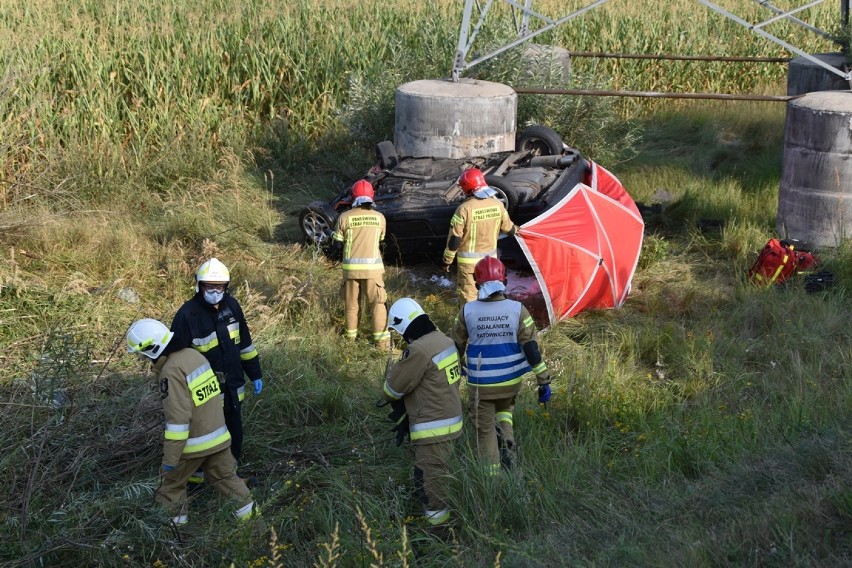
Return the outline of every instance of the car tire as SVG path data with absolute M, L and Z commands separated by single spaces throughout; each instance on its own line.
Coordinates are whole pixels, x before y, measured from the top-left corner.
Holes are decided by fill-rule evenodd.
M 551 155 L 557 155 L 562 153 L 564 146 L 562 138 L 552 129 L 543 125 L 536 125 L 526 129 L 519 134 L 516 141 L 516 151 L 532 151 L 534 155 L 540 156 Z
M 390 170 L 394 168 L 398 165 L 399 161 L 398 155 L 395 149 L 393 142 L 389 141 L 382 141 L 376 145 L 376 157 L 382 169 L 386 170 Z
M 498 176 L 485 176 L 486 183 L 497 192 L 496 198 L 502 202 L 510 216 L 513 214 L 518 203 L 518 198 L 517 193 L 510 181 Z
M 299 225 L 304 237 L 305 242 L 310 245 L 323 246 L 330 244 L 332 232 L 333 232 L 337 216 L 335 211 L 324 201 L 313 201 L 301 211 L 299 217 Z

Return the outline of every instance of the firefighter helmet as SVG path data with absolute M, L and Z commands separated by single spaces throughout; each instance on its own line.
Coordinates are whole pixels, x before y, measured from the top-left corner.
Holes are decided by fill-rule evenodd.
M 482 171 L 477 168 L 473 168 L 463 171 L 458 179 L 458 183 L 465 194 L 470 194 L 482 188 L 487 187 L 486 181 Z
M 411 298 L 403 298 L 398 300 L 391 306 L 388 316 L 388 327 L 395 330 L 400 334 L 404 334 L 411 322 L 417 317 L 425 313 L 419 304 Z
M 498 258 L 487 256 L 477 262 L 474 269 L 474 279 L 477 284 L 482 284 L 486 282 L 495 281 L 506 282 L 506 270 L 505 266 Z
M 351 190 L 351 194 L 354 199 L 361 197 L 367 197 L 372 201 L 374 197 L 374 190 L 372 185 L 367 181 L 362 179 L 358 181 L 352 186 Z
M 131 326 L 126 336 L 128 353 L 140 353 L 152 359 L 156 359 L 172 338 L 174 334 L 162 322 L 149 318 L 145 318 L 136 321 Z
M 230 276 L 228 268 L 222 262 L 215 258 L 211 258 L 200 266 L 196 273 L 196 292 L 199 292 L 199 283 L 206 282 L 217 284 L 228 284 L 230 280 Z

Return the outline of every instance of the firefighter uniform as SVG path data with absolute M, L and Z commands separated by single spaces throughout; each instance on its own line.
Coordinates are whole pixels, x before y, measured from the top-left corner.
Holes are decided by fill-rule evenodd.
M 359 305 L 363 302 L 371 312 L 373 328 L 372 340 L 378 347 L 387 347 L 390 337 L 387 327 L 387 297 L 383 279 L 384 267 L 381 255 L 380 246 L 385 237 L 386 227 L 385 217 L 379 212 L 371 208 L 371 203 L 355 207 L 342 213 L 338 219 L 332 236 L 333 240 L 342 245 L 343 294 L 345 315 L 345 336 L 353 340 L 358 336 Z
M 446 478 L 450 475 L 449 464 L 453 451 L 453 440 L 460 436 L 463 424 L 462 408 L 459 387 L 461 372 L 457 348 L 451 339 L 436 329 L 424 314 L 412 327 L 420 327 L 423 334 L 412 328 L 406 336 L 409 344 L 400 361 L 391 368 L 384 385 L 384 397 L 391 401 L 403 399 L 409 422 L 409 433 L 415 456 L 414 475 L 416 492 L 424 505 L 427 522 L 435 526 L 449 521 L 450 513 L 447 501 Z M 423 321 L 428 322 L 428 326 L 422 326 Z
M 243 439 L 243 425 L 241 415 L 241 404 L 245 397 L 246 375 L 253 380 L 262 377 L 260 360 L 242 310 L 236 299 L 226 293 L 217 307 L 206 302 L 200 292 L 178 309 L 170 328 L 175 334 L 171 344 L 177 347 L 192 347 L 204 356 L 222 383 L 225 421 L 232 437 L 231 452 L 238 462 L 241 458 Z
M 476 427 L 478 452 L 490 474 L 499 473 L 502 451 L 505 462 L 515 445 L 513 414 L 516 396 L 520 389 L 523 375 L 531 370 L 536 374 L 538 384 L 550 384 L 550 375 L 539 351 L 533 319 L 521 303 L 507 298 L 501 291 L 483 299 L 468 303 L 459 311 L 452 333 L 452 338 L 460 352 L 467 346 L 465 353 L 469 403 Z
M 186 508 L 186 484 L 189 477 L 203 465 L 207 482 L 223 496 L 235 500 L 237 507 L 234 515 L 239 519 L 248 519 L 255 508 L 248 486 L 236 475 L 236 461 L 230 451 L 231 438 L 223 413 L 220 384 L 209 363 L 203 356 L 191 349 L 184 348 L 158 358 L 154 367 L 158 375 L 165 419 L 165 425 L 161 483 L 155 494 L 155 500 L 171 509 L 175 524 L 185 524 L 188 519 Z
M 514 234 L 515 227 L 502 203 L 494 197 L 481 197 L 473 195 L 459 205 L 450 221 L 450 231 L 443 257 L 444 265 L 452 264 L 454 257 L 457 261 L 457 290 L 460 306 L 476 299 L 477 293 L 472 272 L 477 262 L 486 256 L 497 257 L 497 241 L 500 233 Z

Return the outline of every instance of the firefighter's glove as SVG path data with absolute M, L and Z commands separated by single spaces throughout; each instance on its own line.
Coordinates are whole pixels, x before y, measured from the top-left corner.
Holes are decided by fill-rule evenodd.
M 551 396 L 551 389 L 550 384 L 538 385 L 538 402 L 542 404 L 546 403 L 550 400 Z
M 262 378 L 258 378 L 252 380 L 254 388 L 254 395 L 259 395 L 261 392 L 263 388 L 263 382 Z
M 395 442 L 396 446 L 401 446 L 407 436 L 409 436 L 409 419 L 406 411 L 404 401 L 401 399 L 391 401 L 392 412 L 388 414 L 388 418 L 394 425 L 390 430 L 395 433 Z

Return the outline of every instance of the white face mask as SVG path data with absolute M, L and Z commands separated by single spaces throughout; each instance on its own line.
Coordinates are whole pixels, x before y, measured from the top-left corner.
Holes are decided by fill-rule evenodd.
M 205 290 L 203 295 L 206 302 L 213 305 L 220 303 L 224 296 L 224 291 L 210 290 Z

